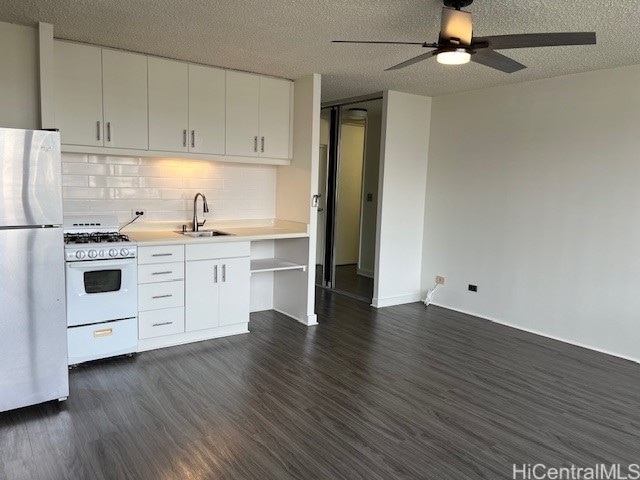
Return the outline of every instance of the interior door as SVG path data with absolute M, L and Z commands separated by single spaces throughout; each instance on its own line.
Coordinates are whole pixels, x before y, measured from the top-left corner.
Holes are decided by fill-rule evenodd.
M 148 81 L 149 95 L 149 150 L 183 152 L 188 151 L 189 98 L 189 79 L 188 67 L 186 63 L 158 58 L 148 57 L 149 77 Z
M 188 141 L 189 151 L 208 154 L 225 154 L 226 121 L 226 98 L 225 86 L 226 78 L 225 70 L 197 65 L 189 65 L 188 71 L 189 75 L 189 136 Z
M 105 127 L 105 146 L 116 148 L 147 150 L 149 145 L 148 138 L 147 68 L 147 57 L 139 54 L 103 49 L 102 55 L 103 77 L 103 103 Z

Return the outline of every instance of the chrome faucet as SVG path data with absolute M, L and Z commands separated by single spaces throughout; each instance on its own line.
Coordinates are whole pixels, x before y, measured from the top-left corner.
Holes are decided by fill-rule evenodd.
M 201 193 L 197 193 L 194 198 L 194 202 L 193 225 L 193 231 L 198 232 L 200 227 L 204 226 L 206 219 L 201 222 L 202 223 L 198 222 L 197 213 L 197 201 L 199 196 L 202 197 L 203 203 L 203 213 L 208 213 L 209 209 L 205 195 Z

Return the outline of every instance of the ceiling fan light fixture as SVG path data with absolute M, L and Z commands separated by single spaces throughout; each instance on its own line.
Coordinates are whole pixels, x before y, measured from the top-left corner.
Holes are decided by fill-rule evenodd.
M 438 63 L 446 65 L 460 65 L 464 64 L 469 63 L 471 58 L 471 54 L 467 50 L 463 48 L 458 48 L 456 49 L 442 52 L 437 54 L 436 57 Z

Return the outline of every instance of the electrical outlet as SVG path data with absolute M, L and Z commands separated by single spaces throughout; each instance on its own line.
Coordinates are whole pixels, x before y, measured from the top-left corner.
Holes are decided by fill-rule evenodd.
M 144 209 L 133 209 L 132 212 L 132 217 L 135 217 L 142 216 L 146 215 L 146 210 Z
M 468 286 L 468 290 L 472 292 L 477 292 L 477 288 L 479 288 L 475 285 L 469 284 Z
M 445 277 L 443 276 L 436 276 L 436 284 L 444 285 L 445 283 Z

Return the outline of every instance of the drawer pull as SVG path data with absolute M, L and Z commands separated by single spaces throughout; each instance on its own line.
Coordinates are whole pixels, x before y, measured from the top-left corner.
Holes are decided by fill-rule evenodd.
M 152 299 L 156 299 L 167 298 L 174 296 L 171 294 L 166 294 L 164 295 L 160 295 L 152 296 Z
M 155 323 L 151 325 L 154 327 L 169 325 L 173 324 L 175 322 L 169 321 L 165 322 Z
M 153 257 L 158 257 L 171 256 L 174 254 L 172 253 L 159 253 L 155 254 L 150 255 Z
M 93 336 L 97 338 L 98 337 L 103 337 L 108 336 L 113 334 L 113 330 L 114 329 L 111 328 L 107 329 L 97 330 L 93 332 Z
M 162 271 L 160 272 L 153 272 L 152 275 L 161 275 L 170 274 L 174 272 L 172 271 Z

